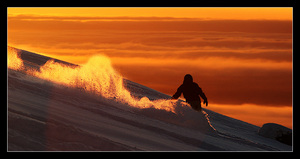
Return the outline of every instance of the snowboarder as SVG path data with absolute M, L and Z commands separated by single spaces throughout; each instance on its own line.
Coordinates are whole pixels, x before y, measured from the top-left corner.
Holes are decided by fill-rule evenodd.
M 201 111 L 201 101 L 199 95 L 203 98 L 204 102 L 202 103 L 207 105 L 205 106 L 208 106 L 208 103 L 207 98 L 200 87 L 199 87 L 197 83 L 193 82 L 193 79 L 191 75 L 190 74 L 186 74 L 184 78 L 183 84 L 178 88 L 176 93 L 173 95 L 171 99 L 178 99 L 180 96 L 182 92 L 184 97 L 185 98 L 187 103 L 189 103 L 192 108 L 197 111 Z

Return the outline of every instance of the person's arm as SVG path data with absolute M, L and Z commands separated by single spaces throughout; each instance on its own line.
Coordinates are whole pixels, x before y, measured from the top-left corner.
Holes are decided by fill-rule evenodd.
M 203 91 L 202 90 L 201 88 L 201 93 L 199 95 L 204 99 L 203 104 L 207 104 L 205 105 L 208 106 L 208 103 L 207 98 Z
M 173 95 L 171 99 L 177 99 L 181 96 L 182 90 L 182 84 L 177 90 L 177 92 Z
M 204 93 L 201 88 L 197 85 L 198 89 L 197 87 L 198 93 L 203 100 L 204 100 L 203 103 L 204 105 L 205 103 L 207 107 L 208 105 L 208 103 L 206 95 Z

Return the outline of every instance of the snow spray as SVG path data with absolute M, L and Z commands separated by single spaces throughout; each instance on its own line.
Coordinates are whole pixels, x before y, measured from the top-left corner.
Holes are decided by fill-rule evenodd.
M 78 88 L 82 89 L 86 91 L 91 92 L 97 95 L 100 95 L 108 99 L 116 100 L 120 102 L 125 103 L 133 107 L 140 108 L 151 108 L 160 109 L 168 111 L 175 113 L 176 100 L 170 100 L 162 99 L 150 101 L 148 97 L 137 98 L 132 96 L 128 90 L 124 86 L 123 81 L 123 77 L 113 68 L 109 57 L 102 55 L 98 55 L 90 58 L 87 63 L 77 67 L 72 67 L 56 62 L 52 60 L 47 61 L 39 70 L 26 70 L 26 73 L 48 81 L 69 87 Z M 17 55 L 16 51 L 12 49 L 8 49 L 8 68 L 18 70 L 22 69 L 24 66 L 22 59 Z

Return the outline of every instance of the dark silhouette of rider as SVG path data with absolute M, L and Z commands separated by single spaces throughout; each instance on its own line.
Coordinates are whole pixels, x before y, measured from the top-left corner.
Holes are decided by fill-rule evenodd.
M 201 101 L 199 96 L 201 96 L 202 97 L 204 101 L 203 104 L 206 104 L 207 107 L 208 103 L 207 98 L 202 90 L 198 85 L 197 83 L 193 82 L 193 79 L 191 75 L 190 74 L 186 74 L 184 78 L 183 84 L 178 88 L 176 93 L 173 95 L 171 99 L 178 99 L 181 95 L 182 92 L 184 97 L 185 98 L 187 103 L 189 103 L 192 108 L 197 111 L 201 111 Z

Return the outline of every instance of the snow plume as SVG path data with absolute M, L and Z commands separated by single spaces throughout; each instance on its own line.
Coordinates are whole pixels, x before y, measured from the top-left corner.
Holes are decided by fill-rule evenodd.
M 84 90 L 104 97 L 109 99 L 113 99 L 121 102 L 129 104 L 131 106 L 139 108 L 150 108 L 161 109 L 175 113 L 175 109 L 176 101 L 161 99 L 152 101 L 147 97 L 137 98 L 132 96 L 130 92 L 124 86 L 123 81 L 123 77 L 113 68 L 110 59 L 107 57 L 102 55 L 98 55 L 89 59 L 87 63 L 81 66 L 77 67 L 72 67 L 56 62 L 52 60 L 47 61 L 44 65 L 40 67 L 39 71 L 34 71 L 32 70 L 28 73 L 43 79 L 47 80 L 69 87 L 79 88 Z
M 185 127 L 205 131 L 213 129 L 210 124 L 207 114 L 203 110 L 201 115 L 190 108 L 187 103 L 178 100 L 162 99 L 164 98 L 168 98 L 168 96 L 161 96 L 161 94 L 155 94 L 154 90 L 130 81 L 124 79 L 113 67 L 108 56 L 99 55 L 91 57 L 88 62 L 80 66 L 77 66 L 62 62 L 57 61 L 52 59 L 47 61 L 45 60 L 43 65 L 36 64 L 35 61 L 27 61 L 26 58 L 22 60 L 16 55 L 13 56 L 21 63 L 23 67 L 18 70 L 27 74 L 25 80 L 32 82 L 32 76 L 38 77 L 40 79 L 46 80 L 64 87 L 79 89 L 80 91 L 90 93 L 108 99 L 108 101 L 116 101 L 123 104 L 119 106 L 128 105 L 137 108 L 140 113 L 146 116 Z M 35 79 L 35 81 L 40 82 L 40 81 Z
M 22 59 L 20 58 L 17 50 L 13 48 L 9 47 L 7 49 L 7 64 L 8 68 L 16 70 L 21 70 L 24 66 Z

